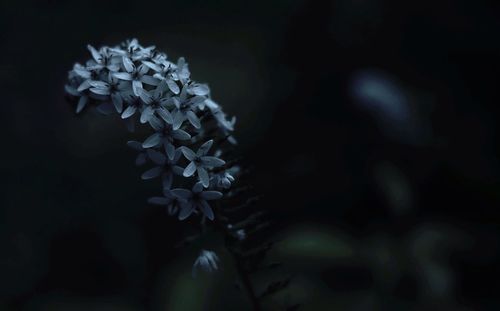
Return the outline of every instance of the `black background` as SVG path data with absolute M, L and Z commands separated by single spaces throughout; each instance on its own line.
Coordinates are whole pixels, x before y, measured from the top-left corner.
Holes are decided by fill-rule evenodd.
M 499 21 L 500 5 L 494 1 L 304 1 L 77 1 L 2 1 L 0 8 L 0 68 L 2 136 L 0 234 L 0 310 L 173 310 L 172 302 L 180 298 L 168 292 L 176 283 L 169 275 L 184 261 L 188 276 L 197 251 L 173 248 L 182 235 L 183 224 L 167 216 L 164 211 L 146 204 L 146 198 L 156 194 L 157 184 L 139 181 L 141 170 L 133 166 L 134 154 L 124 145 L 132 137 L 117 119 L 88 112 L 79 117 L 64 99 L 63 86 L 72 63 L 89 58 L 85 45 L 113 45 L 135 36 L 145 45 L 155 45 L 174 59 L 185 55 L 195 80 L 209 83 L 213 95 L 229 115 L 237 115 L 238 152 L 253 169 L 252 182 L 262 196 L 261 208 L 271 211 L 277 234 L 293 245 L 293 237 L 304 232 L 325 232 L 360 252 L 346 260 L 320 255 L 330 244 L 301 249 L 308 254 L 280 252 L 291 273 L 298 276 L 286 299 L 303 303 L 304 310 L 449 310 L 496 310 L 499 306 L 498 231 L 500 216 L 498 120 Z M 397 127 L 380 111 L 372 113 L 356 102 L 351 83 L 359 72 L 381 72 L 395 82 L 409 99 L 411 121 Z M 246 309 L 245 299 L 229 298 L 212 284 L 203 301 L 203 310 Z M 421 267 L 418 258 L 422 250 L 405 251 L 414 240 L 421 240 L 430 257 Z M 217 275 L 219 287 L 224 289 L 228 267 Z M 432 287 L 443 279 L 449 285 Z M 426 270 L 431 277 L 420 278 Z

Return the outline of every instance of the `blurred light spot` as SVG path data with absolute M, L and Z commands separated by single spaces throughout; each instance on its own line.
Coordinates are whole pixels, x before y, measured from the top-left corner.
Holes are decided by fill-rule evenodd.
M 410 92 L 405 88 L 395 79 L 382 72 L 374 70 L 364 70 L 354 74 L 351 80 L 350 87 L 350 92 L 355 104 L 372 115 L 385 135 L 389 137 L 406 143 L 417 144 L 425 142 L 430 134 L 430 125 L 424 108 L 430 104 L 422 101 L 423 95 Z
M 325 231 L 312 228 L 296 228 L 298 229 L 293 229 L 286 234 L 283 241 L 276 246 L 277 252 L 285 256 L 300 257 L 305 257 L 322 259 L 341 259 L 353 256 L 354 250 L 351 248 L 350 243 L 346 238 L 331 231 Z

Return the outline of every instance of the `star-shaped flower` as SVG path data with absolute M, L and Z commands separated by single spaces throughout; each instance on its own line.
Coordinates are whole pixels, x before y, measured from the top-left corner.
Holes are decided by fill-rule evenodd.
M 140 122 L 145 123 L 149 121 L 151 117 L 155 114 L 163 119 L 166 123 L 173 124 L 173 118 L 168 109 L 165 108 L 165 104 L 168 99 L 163 96 L 163 92 L 164 92 L 166 88 L 166 84 L 162 81 L 156 88 L 150 91 L 146 91 L 143 89 L 139 89 L 139 96 L 144 103 L 145 103 L 145 107 L 141 113 Z
M 141 178 L 145 180 L 150 179 L 157 177 L 161 175 L 162 179 L 163 187 L 170 189 L 172 185 L 174 174 L 178 175 L 182 175 L 183 170 L 180 166 L 176 165 L 181 156 L 181 152 L 179 149 L 175 150 L 174 154 L 171 158 L 160 152 L 156 150 L 151 149 L 147 149 L 147 155 L 157 166 L 150 169 L 142 174 Z
M 209 176 L 207 170 L 224 165 L 225 161 L 213 156 L 206 156 L 213 143 L 213 140 L 209 140 L 199 147 L 196 153 L 187 147 L 181 147 L 182 152 L 187 159 L 191 161 L 184 171 L 183 174 L 184 177 L 190 177 L 196 172 L 201 182 L 204 187 L 209 187 Z
M 174 189 L 170 190 L 169 187 L 163 187 L 163 197 L 153 197 L 148 200 L 149 204 L 162 205 L 166 205 L 169 215 L 175 215 L 180 208 L 181 204 L 187 203 L 183 197 L 178 194 L 181 193 L 186 189 Z
M 187 201 L 181 205 L 181 209 L 178 216 L 179 220 L 183 220 L 189 217 L 193 212 L 197 211 L 201 211 L 207 219 L 214 220 L 214 214 L 210 206 L 207 201 L 220 199 L 224 195 L 220 192 L 216 191 L 203 191 L 203 187 L 200 181 L 193 186 L 192 191 L 186 190 L 177 192 L 177 194 Z
M 174 130 L 170 124 L 159 119 L 154 115 L 149 118 L 149 123 L 156 132 L 150 136 L 144 141 L 142 146 L 145 148 L 149 148 L 159 146 L 157 145 L 163 144 L 166 149 L 169 156 L 174 154 L 175 150 L 173 144 L 175 140 L 188 140 L 192 137 L 188 133 L 180 129 Z
M 90 69 L 99 70 L 105 69 L 111 72 L 118 71 L 120 68 L 118 55 L 114 54 L 108 47 L 104 47 L 97 51 L 93 46 L 89 45 L 87 47 L 91 54 L 93 58 L 93 62 L 89 67 Z
M 122 55 L 122 61 L 125 72 L 118 72 L 114 73 L 114 76 L 121 80 L 131 81 L 133 91 L 136 96 L 140 96 L 139 89 L 143 89 L 143 83 L 150 85 L 156 86 L 159 84 L 159 80 L 147 74 L 150 68 L 142 64 L 136 67 L 133 61 L 128 57 Z

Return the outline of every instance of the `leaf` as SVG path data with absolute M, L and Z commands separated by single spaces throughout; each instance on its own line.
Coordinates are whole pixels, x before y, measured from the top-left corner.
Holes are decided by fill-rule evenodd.
M 287 288 L 290 283 L 291 279 L 291 277 L 281 281 L 276 281 L 269 284 L 265 290 L 261 293 L 259 297 L 262 298 L 276 293 L 286 288 Z

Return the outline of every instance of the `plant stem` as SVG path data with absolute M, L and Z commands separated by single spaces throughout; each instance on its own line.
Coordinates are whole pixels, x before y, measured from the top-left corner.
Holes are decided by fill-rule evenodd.
M 224 235 L 225 241 L 225 247 L 231 255 L 235 264 L 237 272 L 242 284 L 245 291 L 251 303 L 253 311 L 263 311 L 261 306 L 258 298 L 255 293 L 253 286 L 248 274 L 245 271 L 241 257 L 228 245 L 228 241 L 233 237 L 225 225 L 221 222 L 218 214 L 216 212 L 215 222 L 216 226 L 221 230 Z
M 260 305 L 260 303 L 255 293 L 255 291 L 248 275 L 245 271 L 243 266 L 241 260 L 238 255 L 233 252 L 228 248 L 227 248 L 230 253 L 232 254 L 236 267 L 237 271 L 242 283 L 245 290 L 251 302 L 254 311 L 261 311 L 262 309 Z

